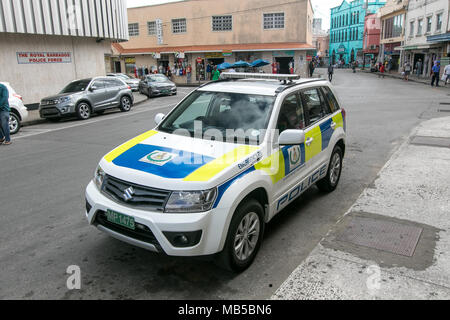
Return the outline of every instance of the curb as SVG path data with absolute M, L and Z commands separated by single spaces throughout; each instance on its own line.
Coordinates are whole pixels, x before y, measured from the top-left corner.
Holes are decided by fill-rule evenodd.
M 431 78 L 429 82 L 426 82 L 420 81 L 414 78 L 409 78 L 409 80 L 408 82 L 420 83 L 421 84 L 430 86 L 431 80 Z M 385 73 L 384 76 L 387 77 L 394 79 L 403 80 L 403 78 L 395 75 Z M 376 72 L 372 72 L 368 71 L 360 70 L 360 72 L 364 72 L 364 73 L 377 75 L 380 73 Z M 440 86 L 443 87 L 445 88 L 445 86 Z M 441 83 L 441 80 L 440 81 Z

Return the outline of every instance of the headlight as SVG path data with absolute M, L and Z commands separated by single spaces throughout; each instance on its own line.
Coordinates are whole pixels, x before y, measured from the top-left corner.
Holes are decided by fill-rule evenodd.
M 211 210 L 217 195 L 217 189 L 215 188 L 210 190 L 204 191 L 192 191 L 188 192 L 176 191 L 172 193 L 165 207 L 165 213 L 194 213 L 205 212 Z
M 105 175 L 105 173 L 101 167 L 99 166 L 98 166 L 95 172 L 94 181 L 99 190 L 101 190 L 103 183 Z
M 58 100 L 59 103 L 63 103 L 66 102 L 71 101 L 71 98 L 69 97 L 63 97 Z

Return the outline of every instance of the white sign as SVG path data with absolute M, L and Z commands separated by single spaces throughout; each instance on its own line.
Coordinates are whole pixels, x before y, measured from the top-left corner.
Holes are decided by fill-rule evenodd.
M 163 44 L 163 27 L 162 20 L 160 19 L 156 19 L 156 33 L 159 46 Z
M 41 64 L 62 63 L 72 63 L 71 52 L 17 52 L 17 60 L 19 64 Z

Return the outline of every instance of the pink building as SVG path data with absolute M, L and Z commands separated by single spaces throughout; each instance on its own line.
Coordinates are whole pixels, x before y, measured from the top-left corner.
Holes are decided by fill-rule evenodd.
M 376 60 L 379 53 L 380 47 L 381 23 L 380 19 L 377 14 L 370 14 L 365 17 L 364 35 L 363 44 L 363 49 L 364 55 L 365 65 L 370 64 L 374 60 Z

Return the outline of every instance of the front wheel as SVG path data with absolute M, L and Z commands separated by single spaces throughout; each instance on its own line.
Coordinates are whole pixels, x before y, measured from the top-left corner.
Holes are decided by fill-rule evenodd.
M 247 269 L 253 262 L 261 245 L 265 227 L 264 218 L 264 210 L 262 206 L 258 201 L 251 199 L 240 205 L 236 211 L 232 219 L 223 251 L 218 256 L 216 261 L 220 267 L 236 272 L 241 272 Z
M 340 180 L 341 175 L 342 171 L 343 156 L 343 152 L 340 146 L 336 146 L 333 151 L 330 162 L 328 170 L 326 177 L 317 182 L 317 186 L 321 191 L 329 193 L 334 191 L 337 187 Z
M 15 134 L 19 132 L 21 126 L 20 119 L 14 112 L 10 112 L 9 126 L 10 130 L 10 134 Z
M 121 98 L 120 110 L 123 112 L 127 112 L 131 110 L 131 105 L 132 107 L 131 99 L 127 96 L 125 96 Z
M 82 120 L 86 120 L 90 118 L 91 114 L 91 110 L 90 105 L 84 102 L 81 103 L 77 105 L 76 111 L 77 117 Z

